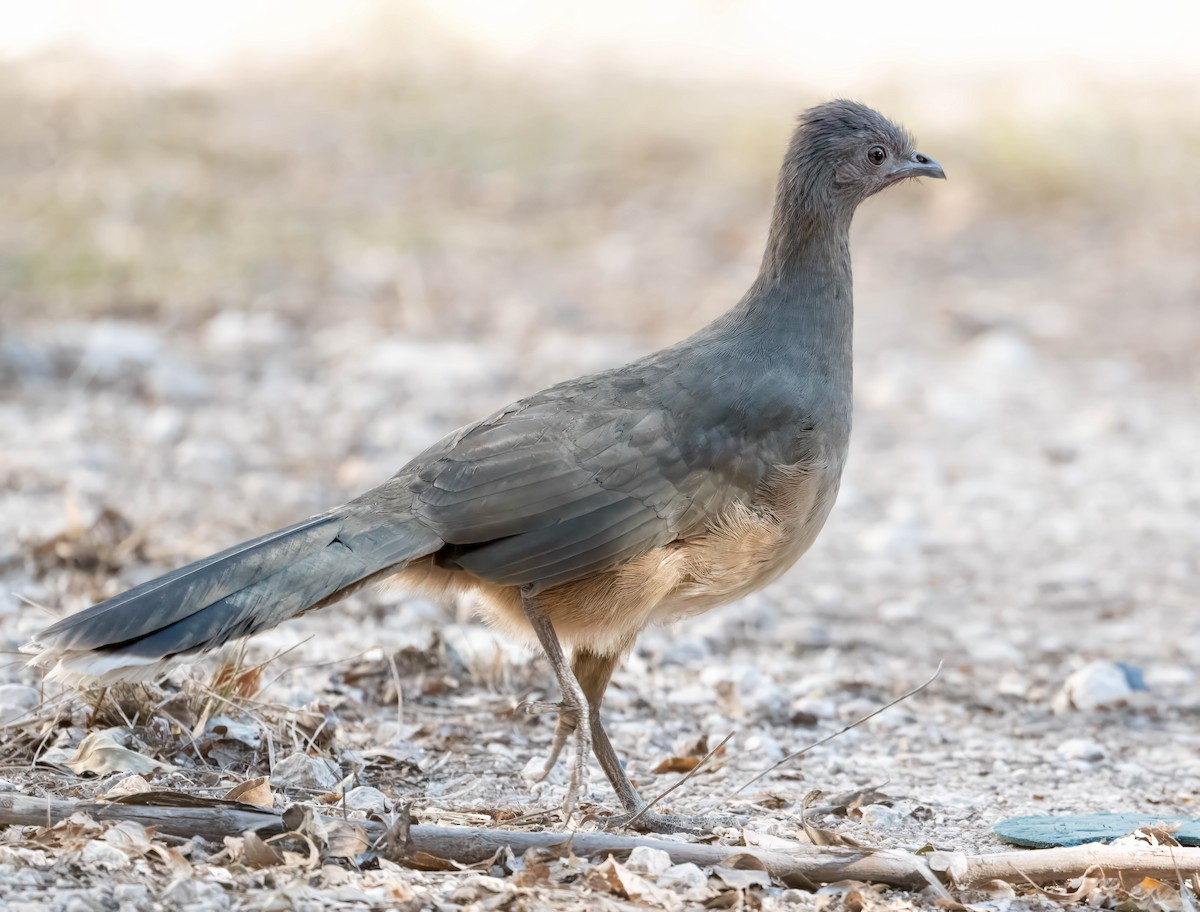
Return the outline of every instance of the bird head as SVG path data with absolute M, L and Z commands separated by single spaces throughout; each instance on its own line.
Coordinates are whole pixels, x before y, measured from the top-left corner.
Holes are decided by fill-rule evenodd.
M 920 177 L 946 178 L 942 167 L 931 158 L 915 150 L 913 138 L 908 132 L 873 109 L 854 101 L 836 100 L 813 107 L 801 115 L 789 151 L 787 169 L 808 202 L 850 214 L 866 198 L 903 180 Z

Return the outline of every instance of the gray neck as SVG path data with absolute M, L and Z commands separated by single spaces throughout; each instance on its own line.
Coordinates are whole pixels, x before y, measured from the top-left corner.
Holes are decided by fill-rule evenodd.
M 852 342 L 853 320 L 852 283 L 848 236 L 849 219 L 811 219 L 798 224 L 792 219 L 780 219 L 777 212 L 760 273 L 743 300 L 727 316 L 729 330 L 752 337 L 754 344 L 773 360 L 792 363 L 807 376 L 815 375 L 826 380 L 831 392 L 850 394 L 852 379 Z

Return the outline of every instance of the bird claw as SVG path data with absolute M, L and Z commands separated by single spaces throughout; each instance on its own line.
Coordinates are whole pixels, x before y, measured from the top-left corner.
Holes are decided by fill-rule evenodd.
M 553 714 L 557 713 L 561 715 L 574 712 L 573 708 L 561 702 L 539 701 L 523 701 L 517 705 L 516 712 L 531 715 Z
M 532 781 L 539 782 L 544 781 L 554 769 L 570 736 L 575 734 L 575 755 L 572 762 L 567 792 L 563 807 L 564 819 L 569 820 L 577 807 L 579 798 L 587 793 L 588 765 L 592 753 L 591 734 L 588 726 L 579 724 L 583 710 L 571 702 L 564 700 L 559 702 L 537 701 L 525 701 L 517 705 L 517 711 L 535 715 L 557 713 L 558 717 L 554 738 L 550 753 L 540 775 Z
M 588 793 L 588 766 L 592 752 L 591 735 L 587 725 L 576 725 L 574 729 L 575 737 L 575 754 L 572 762 L 568 787 L 562 810 L 564 821 L 569 821 L 577 808 L 580 796 Z M 551 761 L 557 761 L 557 752 L 552 752 Z M 547 765 L 552 768 L 553 762 Z

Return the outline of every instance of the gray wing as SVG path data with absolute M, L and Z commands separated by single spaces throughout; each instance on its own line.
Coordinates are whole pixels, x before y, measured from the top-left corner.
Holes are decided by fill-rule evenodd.
M 564 583 L 694 532 L 736 498 L 749 498 L 767 470 L 748 442 L 728 430 L 712 403 L 695 402 L 686 390 L 678 387 L 649 396 L 642 381 L 613 378 L 589 388 L 554 387 L 459 432 L 410 464 L 415 513 L 448 544 L 438 559 L 500 584 L 547 587 Z

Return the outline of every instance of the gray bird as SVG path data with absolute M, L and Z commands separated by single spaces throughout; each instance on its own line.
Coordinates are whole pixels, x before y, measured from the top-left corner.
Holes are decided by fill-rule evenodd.
M 477 596 L 485 619 L 515 637 L 539 641 L 559 681 L 562 702 L 533 707 L 559 713 L 547 774 L 572 735 L 575 747 L 565 811 L 574 809 L 593 751 L 627 815 L 645 829 L 673 829 L 675 821 L 650 813 L 629 781 L 601 723 L 600 706 L 613 669 L 646 626 L 694 615 L 743 597 L 777 578 L 811 546 L 833 507 L 847 453 L 852 405 L 852 284 L 848 232 L 855 209 L 866 198 L 909 177 L 945 178 L 938 163 L 914 150 L 910 134 L 868 107 L 847 100 L 815 106 L 800 117 L 781 168 L 768 240 L 757 279 L 733 309 L 674 346 L 614 369 L 559 383 L 450 434 L 407 464 L 393 478 L 341 507 L 217 553 L 73 615 L 44 630 L 30 646 L 55 679 L 110 682 L 151 676 L 165 663 L 267 629 L 387 576 L 424 593 L 458 592 Z

